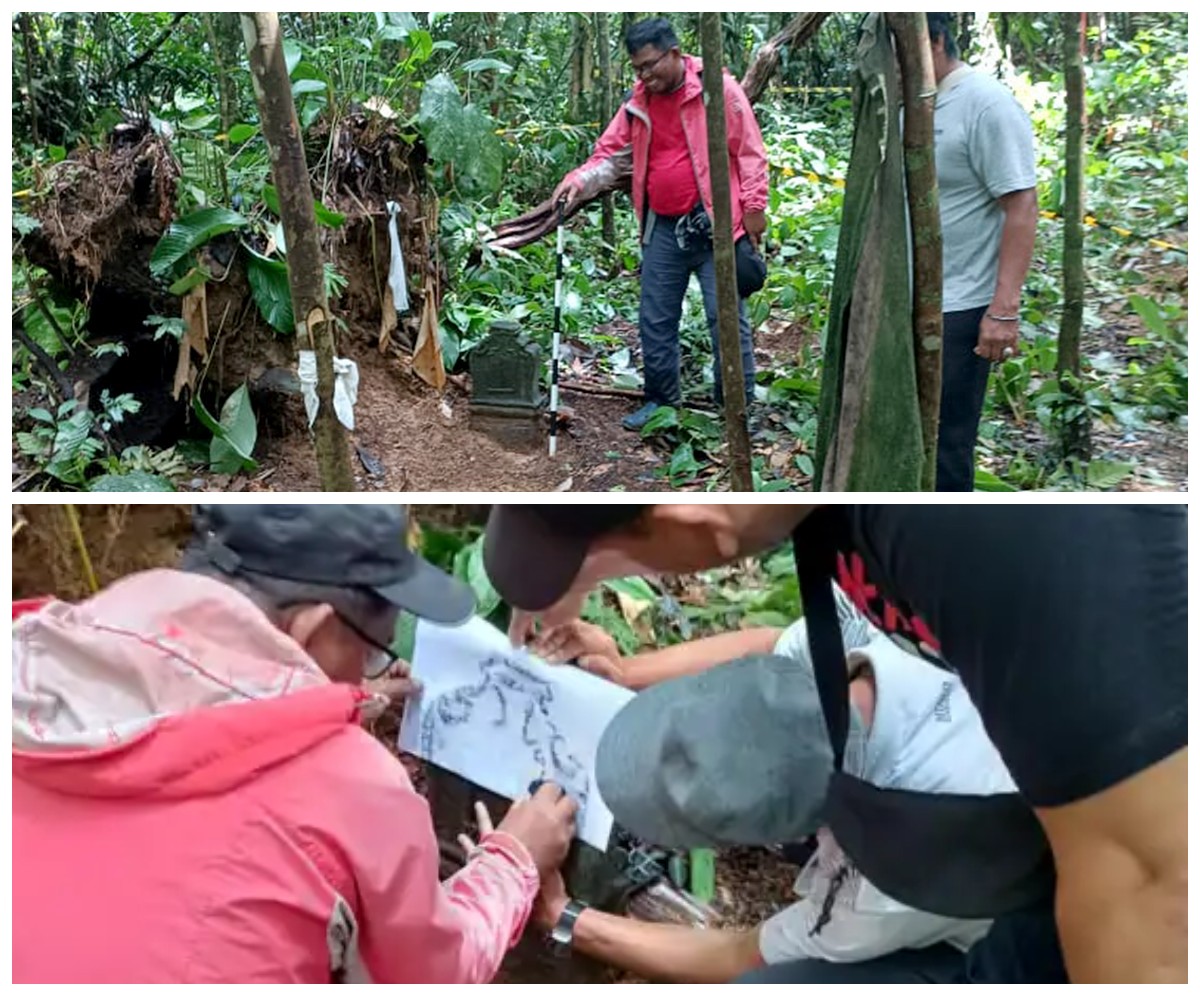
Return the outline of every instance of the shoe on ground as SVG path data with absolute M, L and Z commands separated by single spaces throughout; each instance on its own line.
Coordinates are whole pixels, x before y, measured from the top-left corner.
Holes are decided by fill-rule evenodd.
M 622 426 L 626 429 L 632 431 L 640 431 L 660 407 L 656 402 L 648 402 L 636 411 L 622 420 Z

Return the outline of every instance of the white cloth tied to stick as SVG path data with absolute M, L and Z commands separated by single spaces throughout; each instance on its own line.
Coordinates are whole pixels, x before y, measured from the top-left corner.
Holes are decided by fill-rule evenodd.
M 353 431 L 355 427 L 354 410 L 357 400 L 359 373 L 357 365 L 353 360 L 335 357 L 333 363 L 335 376 L 333 404 L 335 412 L 339 420 L 348 430 Z M 310 350 L 300 350 L 299 355 L 298 373 L 309 426 L 313 426 L 319 407 L 319 399 L 317 393 L 317 368 L 315 352 Z
M 401 208 L 397 202 L 387 201 L 387 207 L 389 218 L 388 227 L 390 243 L 390 258 L 388 282 L 392 292 L 395 309 L 398 314 L 406 312 L 409 308 L 409 303 L 405 267 L 397 226 L 397 217 Z

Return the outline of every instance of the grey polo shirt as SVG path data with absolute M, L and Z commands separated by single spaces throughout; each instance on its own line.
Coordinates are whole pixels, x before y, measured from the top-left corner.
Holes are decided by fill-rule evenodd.
M 964 66 L 944 79 L 939 89 L 934 115 L 935 147 L 944 248 L 943 312 L 955 312 L 988 305 L 993 298 L 998 272 L 999 251 L 1004 214 L 997 199 L 1012 192 L 1036 187 L 1034 144 L 1030 119 L 1011 93 L 1000 81 Z

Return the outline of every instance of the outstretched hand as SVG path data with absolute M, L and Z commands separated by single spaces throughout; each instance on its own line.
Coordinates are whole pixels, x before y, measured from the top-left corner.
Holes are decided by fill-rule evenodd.
M 582 195 L 582 186 L 578 180 L 568 176 L 559 183 L 552 196 L 552 202 L 557 205 L 562 200 L 564 213 L 569 212 Z
M 560 664 L 574 660 L 580 668 L 618 684 L 625 684 L 620 651 L 614 639 L 600 627 L 579 619 L 575 619 L 557 626 L 546 629 L 534 637 L 529 645 L 531 651 L 551 664 Z

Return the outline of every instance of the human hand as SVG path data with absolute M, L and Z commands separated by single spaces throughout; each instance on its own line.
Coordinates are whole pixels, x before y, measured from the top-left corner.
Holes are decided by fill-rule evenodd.
M 508 834 L 522 843 L 534 861 L 543 880 L 558 869 L 566 858 L 575 830 L 575 817 L 578 803 L 553 782 L 544 782 L 532 796 L 518 799 L 509 810 L 496 831 Z
M 363 687 L 368 693 L 385 697 L 390 705 L 398 705 L 421 690 L 420 682 L 411 676 L 411 665 L 407 662 L 397 659 L 382 676 L 362 681 Z
M 743 216 L 742 224 L 755 249 L 758 249 L 767 226 L 765 211 L 757 211 L 746 211 Z
M 531 612 L 513 607 L 510 620 L 508 634 L 513 647 L 521 648 L 531 643 L 540 629 L 549 629 L 578 618 L 581 614 L 584 601 L 590 589 L 585 586 L 567 593 L 559 602 L 546 609 L 536 612 Z
M 1019 338 L 1019 321 L 998 321 L 985 314 L 981 321 L 977 345 L 974 350 L 977 355 L 993 363 L 997 363 L 1016 355 Z
M 495 830 L 490 814 L 485 804 L 477 800 L 474 804 L 476 820 L 478 841 L 472 840 L 470 836 L 464 833 L 457 836 L 457 841 L 464 852 L 465 858 L 468 862 L 474 857 L 483 838 Z
M 536 926 L 548 933 L 556 926 L 568 902 L 569 898 L 561 872 L 555 870 L 543 879 L 540 891 L 535 901 L 532 913 L 532 919 Z
M 530 650 L 549 663 L 560 664 L 574 659 L 580 668 L 620 684 L 623 673 L 620 651 L 614 639 L 599 626 L 577 619 L 543 631 L 535 637 L 530 645 Z
M 578 180 L 568 176 L 559 183 L 552 196 L 552 201 L 556 204 L 561 200 L 563 204 L 564 211 L 568 211 L 582 195 L 582 185 Z

